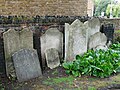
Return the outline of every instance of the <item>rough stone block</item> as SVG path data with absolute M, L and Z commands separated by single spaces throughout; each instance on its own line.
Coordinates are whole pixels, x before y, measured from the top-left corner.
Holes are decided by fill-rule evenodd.
M 46 60 L 47 62 L 47 66 L 51 69 L 58 67 L 60 65 L 60 61 L 58 51 L 54 48 L 50 48 L 52 49 L 47 49 L 45 53 Z

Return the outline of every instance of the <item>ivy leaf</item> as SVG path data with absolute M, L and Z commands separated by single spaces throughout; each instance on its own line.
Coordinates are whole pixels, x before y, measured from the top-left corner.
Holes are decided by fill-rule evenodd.
M 80 55 L 76 55 L 76 60 L 81 60 L 81 56 Z
M 66 74 L 70 74 L 72 72 L 70 70 L 66 70 Z
M 69 69 L 69 63 L 65 63 L 67 62 L 63 63 L 62 65 L 65 69 Z
M 80 73 L 79 71 L 72 71 L 73 76 L 77 77 L 81 74 Z

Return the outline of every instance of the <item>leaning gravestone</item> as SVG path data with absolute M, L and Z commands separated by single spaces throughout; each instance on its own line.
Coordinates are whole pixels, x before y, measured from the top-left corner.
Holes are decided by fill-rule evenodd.
M 94 49 L 98 47 L 99 46 L 103 46 L 103 48 L 106 47 L 107 38 L 104 33 L 98 32 L 96 33 L 90 37 L 89 42 L 89 46 L 88 44 L 89 48 L 90 49 Z M 102 50 L 102 47 L 101 48 Z
M 57 28 L 51 28 L 49 29 L 45 32 L 45 34 L 40 37 L 41 45 L 41 50 L 42 62 L 43 68 L 45 65 L 45 52 L 47 49 L 54 48 L 57 50 L 58 50 L 59 56 L 61 60 L 63 56 L 63 35 L 60 31 L 59 32 Z
M 12 77 L 16 77 L 14 69 L 13 62 L 11 59 L 12 54 L 17 51 L 24 48 L 31 49 L 33 49 L 33 36 L 32 32 L 28 29 L 24 29 L 21 31 L 16 31 L 12 29 L 8 30 L 7 32 L 3 33 L 4 46 L 5 56 L 6 68 L 6 72 L 8 77 L 11 76 Z
M 50 48 L 52 49 L 47 49 L 45 53 L 46 60 L 47 62 L 47 66 L 51 69 L 55 68 L 60 65 L 60 61 L 58 51 L 54 48 Z
M 65 60 L 69 61 L 73 60 L 76 55 L 79 54 L 85 54 L 83 53 L 87 52 L 87 44 L 88 40 L 87 42 L 88 38 L 88 35 L 87 34 L 88 30 L 87 23 L 83 23 L 79 21 L 81 20 L 78 20 L 78 19 L 74 21 L 71 25 L 67 24 L 65 24 Z
M 114 28 L 113 24 L 107 23 L 109 24 L 106 24 L 102 25 L 102 32 L 106 35 L 108 43 L 110 40 L 112 43 L 113 39 L 114 32 Z
M 96 34 L 94 33 L 100 32 L 100 20 L 97 18 L 93 18 L 85 22 L 88 24 L 88 39 L 92 36 L 90 35 Z
M 16 72 L 17 78 L 19 82 L 26 81 L 28 80 L 39 76 L 42 75 L 41 69 L 38 57 L 37 52 L 36 50 L 22 49 L 20 50 L 19 51 L 14 53 L 12 56 Z

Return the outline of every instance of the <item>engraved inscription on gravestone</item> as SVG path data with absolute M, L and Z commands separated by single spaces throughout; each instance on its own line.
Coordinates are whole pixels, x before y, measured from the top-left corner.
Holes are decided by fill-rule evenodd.
M 40 64 L 38 57 L 37 52 L 36 50 L 22 49 L 20 50 L 19 51 L 14 53 L 12 56 L 12 57 L 14 64 L 17 77 L 17 78 L 19 82 L 26 81 L 28 80 L 39 76 L 42 75 Z

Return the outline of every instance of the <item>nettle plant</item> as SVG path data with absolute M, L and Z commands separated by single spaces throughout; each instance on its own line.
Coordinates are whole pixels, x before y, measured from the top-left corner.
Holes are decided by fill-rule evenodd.
M 111 46 L 107 51 L 101 50 L 95 50 L 97 51 L 91 50 L 87 50 L 89 51 L 82 56 L 80 55 L 76 55 L 76 59 L 74 61 L 68 62 L 64 62 L 62 66 L 66 69 L 66 73 L 69 74 L 71 74 L 75 76 L 75 77 L 79 76 L 84 75 L 94 76 L 104 78 L 104 77 L 108 77 L 112 74 L 115 73 L 120 72 L 120 44 L 119 43 L 115 44 L 111 45 Z

